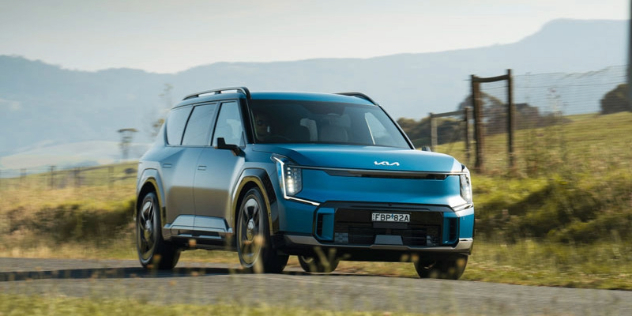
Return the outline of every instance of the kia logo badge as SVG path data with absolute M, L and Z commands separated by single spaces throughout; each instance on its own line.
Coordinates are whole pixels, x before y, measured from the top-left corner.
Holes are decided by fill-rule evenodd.
M 377 162 L 379 161 L 374 161 L 374 164 L 378 166 L 400 166 L 399 162 L 396 162 L 390 163 L 387 161 Z

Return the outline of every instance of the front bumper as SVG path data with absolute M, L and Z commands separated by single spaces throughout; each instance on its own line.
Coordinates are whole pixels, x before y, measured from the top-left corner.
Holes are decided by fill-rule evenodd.
M 327 202 L 315 207 L 303 204 L 301 208 L 288 209 L 285 228 L 274 235 L 275 247 L 285 253 L 292 255 L 309 255 L 315 248 L 328 249 L 335 249 L 338 254 L 346 253 L 351 254 L 358 260 L 400 261 L 400 257 L 405 254 L 423 254 L 431 256 L 439 256 L 456 254 L 469 255 L 472 251 L 474 223 L 474 207 L 470 205 L 457 211 L 447 206 L 392 203 L 345 202 Z M 401 213 L 410 214 L 410 223 L 395 223 L 373 222 L 372 212 Z

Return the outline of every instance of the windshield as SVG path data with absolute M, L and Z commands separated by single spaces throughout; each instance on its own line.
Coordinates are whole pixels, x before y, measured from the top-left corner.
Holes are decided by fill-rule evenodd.
M 314 143 L 345 144 L 410 148 L 407 141 L 389 117 L 378 106 L 315 101 L 282 100 L 253 100 L 249 102 L 251 108 L 255 138 L 257 143 Z

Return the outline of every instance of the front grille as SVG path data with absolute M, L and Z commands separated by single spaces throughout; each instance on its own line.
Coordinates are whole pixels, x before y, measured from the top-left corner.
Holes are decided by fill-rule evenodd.
M 443 220 L 443 216 L 441 212 L 396 210 L 391 209 L 385 210 L 343 209 L 336 210 L 334 226 L 335 243 L 357 245 L 370 245 L 374 244 L 378 235 L 393 236 L 400 236 L 403 245 L 412 246 L 435 246 L 441 244 L 441 225 Z M 371 218 L 373 212 L 409 213 L 411 216 L 410 223 L 373 222 Z

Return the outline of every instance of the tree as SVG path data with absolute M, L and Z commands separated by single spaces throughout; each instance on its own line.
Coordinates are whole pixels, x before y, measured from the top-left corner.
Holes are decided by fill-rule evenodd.
M 431 142 L 430 137 L 430 118 L 426 117 L 418 121 L 408 118 L 400 118 L 396 121 L 405 132 L 416 147 L 429 146 Z M 461 119 L 453 118 L 438 118 L 437 122 L 438 144 L 443 144 L 463 140 L 463 134 L 461 130 Z
M 632 111 L 632 107 L 628 98 L 628 88 L 627 84 L 620 84 L 614 89 L 605 94 L 601 101 L 601 114 L 609 114 L 626 111 Z
M 121 150 L 122 156 L 122 161 L 126 161 L 128 159 L 130 146 L 133 140 L 134 133 L 138 132 L 139 131 L 133 128 L 124 128 L 117 131 L 121 134 L 121 142 L 119 145 Z
M 160 118 L 157 119 L 151 122 L 151 137 L 153 138 L 157 136 L 161 128 L 165 121 L 164 115 L 170 110 L 173 105 L 171 92 L 174 87 L 170 84 L 166 83 L 163 88 L 163 92 L 159 96 L 164 106 L 158 111 Z

